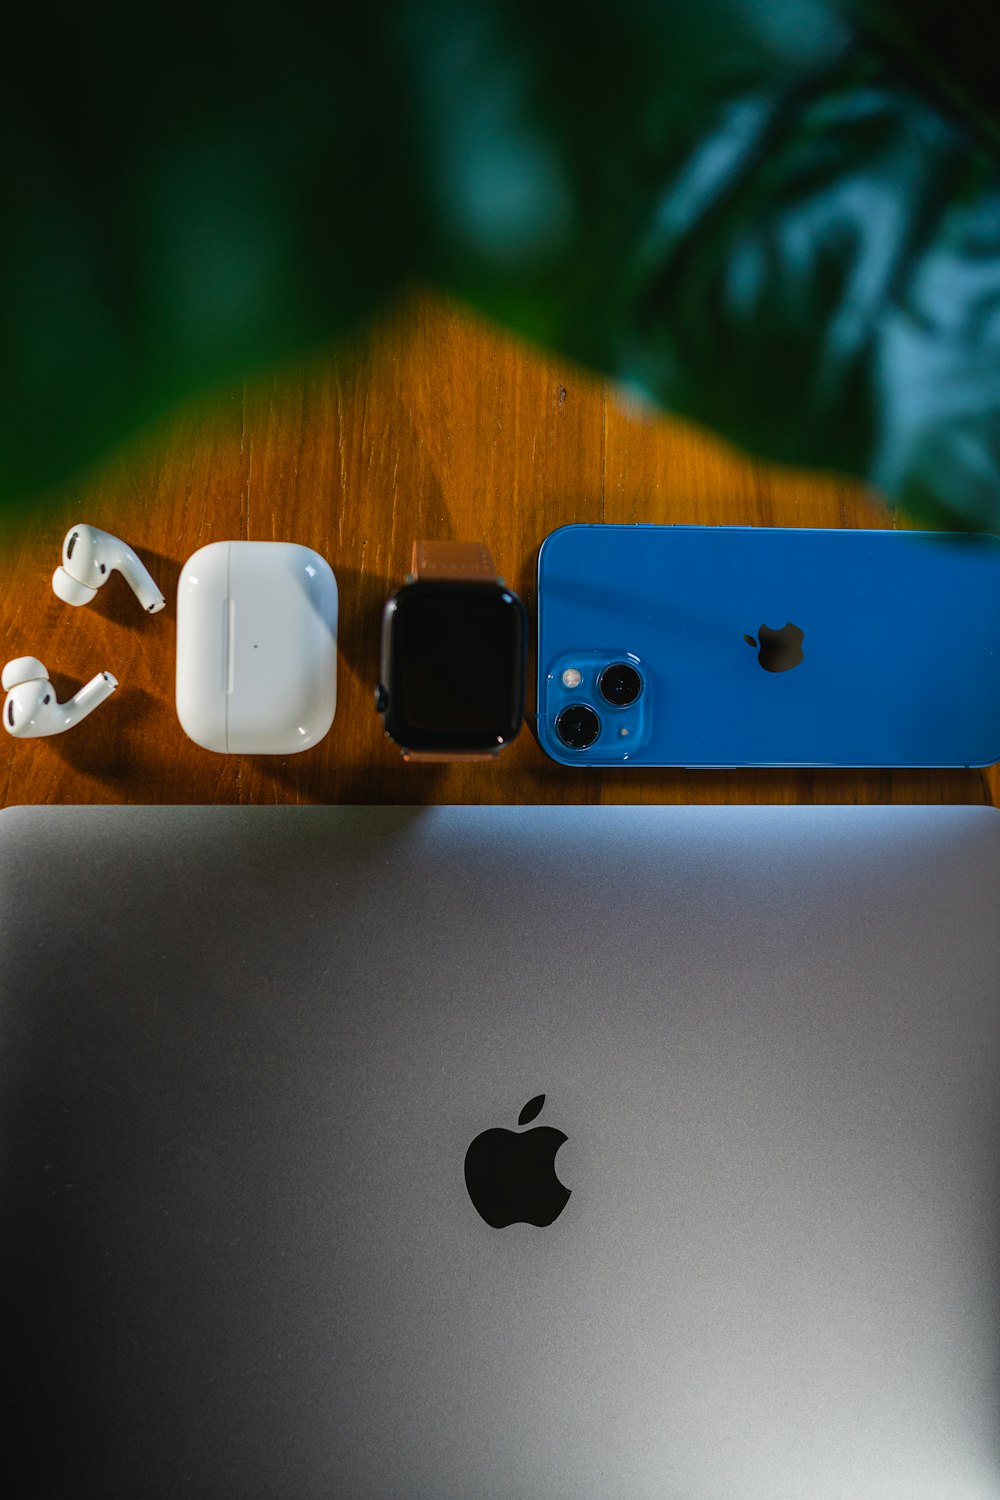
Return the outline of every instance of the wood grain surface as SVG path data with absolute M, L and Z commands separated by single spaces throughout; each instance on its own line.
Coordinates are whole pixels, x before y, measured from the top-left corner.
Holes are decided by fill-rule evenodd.
M 593 771 L 562 768 L 543 756 L 528 727 L 495 764 L 404 766 L 373 708 L 381 604 L 407 571 L 413 537 L 485 540 L 503 574 L 534 610 L 537 545 L 552 528 L 573 521 L 867 527 L 894 523 L 858 486 L 837 478 L 780 471 L 733 451 L 689 425 L 630 407 L 621 394 L 586 372 L 522 346 L 442 302 L 423 297 L 376 330 L 353 353 L 250 381 L 192 405 L 132 444 L 78 490 L 6 526 L 0 538 L 0 625 L 5 660 L 27 653 L 42 658 L 62 699 L 102 668 L 120 678 L 119 692 L 74 731 L 48 739 L 17 741 L 2 735 L 2 803 L 638 802 L 997 802 L 998 771 Z M 202 545 L 222 539 L 288 540 L 314 547 L 332 563 L 340 588 L 339 695 L 335 724 L 321 745 L 287 757 L 223 756 L 200 749 L 183 735 L 174 708 L 176 584 L 185 559 Z M 115 575 L 90 606 L 74 609 L 56 599 L 49 583 L 66 529 L 82 520 L 122 536 L 141 554 L 169 601 L 162 614 L 145 617 L 122 579 Z

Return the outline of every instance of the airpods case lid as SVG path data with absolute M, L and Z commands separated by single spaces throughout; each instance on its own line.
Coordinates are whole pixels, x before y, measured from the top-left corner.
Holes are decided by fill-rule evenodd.
M 333 722 L 336 704 L 337 583 L 330 565 L 311 548 L 284 542 L 222 541 L 201 548 L 184 564 L 178 586 L 176 699 L 178 718 L 186 734 L 201 747 L 222 753 L 287 754 L 305 750 L 323 738 Z

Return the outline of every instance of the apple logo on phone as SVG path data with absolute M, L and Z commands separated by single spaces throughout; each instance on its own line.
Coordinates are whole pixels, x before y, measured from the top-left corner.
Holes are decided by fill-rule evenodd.
M 554 1158 L 567 1137 L 560 1130 L 547 1126 L 539 1126 L 529 1131 L 517 1132 L 497 1127 L 484 1131 L 471 1142 L 465 1157 L 465 1181 L 473 1205 L 486 1223 L 495 1228 L 504 1228 L 518 1221 L 546 1228 L 560 1215 L 571 1194 L 556 1176 Z M 545 1100 L 544 1093 L 530 1100 L 520 1112 L 518 1126 L 526 1125 L 540 1113 Z
M 743 639 L 752 647 L 757 648 L 759 639 L 758 661 L 762 668 L 773 673 L 783 672 L 798 666 L 803 660 L 802 642 L 805 633 L 796 625 L 789 621 L 779 629 L 773 629 L 762 623 L 758 631 L 758 640 L 746 633 Z

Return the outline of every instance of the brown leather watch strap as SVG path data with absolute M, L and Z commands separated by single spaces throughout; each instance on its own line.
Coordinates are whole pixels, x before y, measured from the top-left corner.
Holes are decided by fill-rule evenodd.
M 467 762 L 493 760 L 498 756 L 498 750 L 482 751 L 457 751 L 453 752 L 439 751 L 416 751 L 403 749 L 403 758 L 406 762 L 426 763 Z
M 497 575 L 490 551 L 484 544 L 452 541 L 434 541 L 418 540 L 413 543 L 411 570 L 413 578 L 496 581 Z

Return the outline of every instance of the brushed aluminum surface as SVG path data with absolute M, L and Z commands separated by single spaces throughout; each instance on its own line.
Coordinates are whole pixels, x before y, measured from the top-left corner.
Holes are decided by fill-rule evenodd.
M 5 1362 L 18 1390 L 10 1458 L 30 1459 L 23 1495 L 439 1500 L 987 1500 L 1000 1496 L 997 1164 L 1000 1088 L 1000 816 L 980 808 L 585 808 L 31 808 L 0 813 L 0 1043 Z M 566 1133 L 555 1166 L 571 1197 L 550 1227 L 489 1228 L 470 1203 L 462 1163 L 480 1131 L 547 1126 Z M 519 1128 L 518 1113 L 542 1093 L 542 1112 Z

